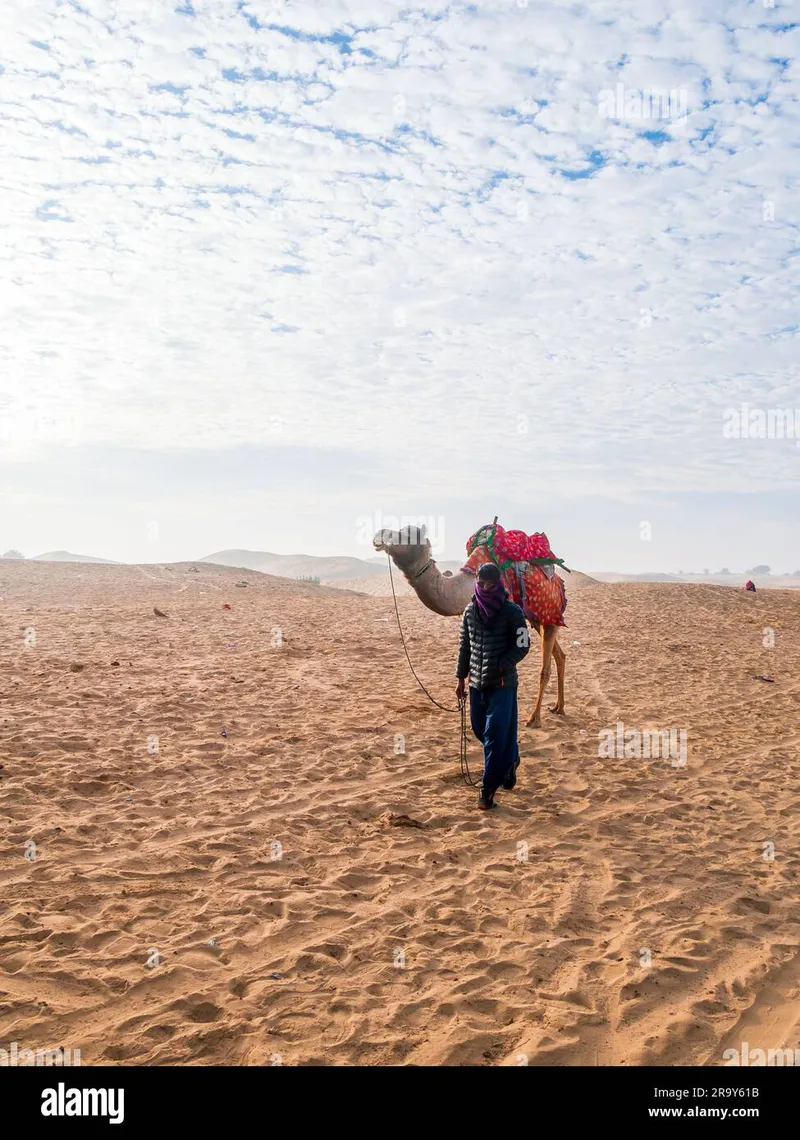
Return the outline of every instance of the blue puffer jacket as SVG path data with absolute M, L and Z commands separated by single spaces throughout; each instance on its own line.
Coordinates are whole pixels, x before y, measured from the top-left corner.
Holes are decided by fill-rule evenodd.
M 484 626 L 478 618 L 474 601 L 468 604 L 462 617 L 458 663 L 456 673 L 459 679 L 469 676 L 470 686 L 480 690 L 487 690 L 503 686 L 516 688 L 518 682 L 516 666 L 527 654 L 530 648 L 527 623 L 521 608 L 507 599 L 488 626 Z

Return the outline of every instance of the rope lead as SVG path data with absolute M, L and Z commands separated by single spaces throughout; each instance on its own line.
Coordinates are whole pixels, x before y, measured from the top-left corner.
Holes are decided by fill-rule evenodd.
M 478 782 L 472 779 L 468 764 L 467 751 L 466 700 L 459 700 L 457 708 L 450 708 L 440 703 L 433 697 L 417 675 L 409 655 L 400 619 L 398 603 L 393 581 L 392 564 L 391 558 L 387 553 L 391 588 L 399 632 L 405 655 L 413 676 L 419 686 L 431 702 L 439 708 L 448 713 L 460 712 L 460 765 L 462 778 L 467 786 L 475 787 L 479 786 Z

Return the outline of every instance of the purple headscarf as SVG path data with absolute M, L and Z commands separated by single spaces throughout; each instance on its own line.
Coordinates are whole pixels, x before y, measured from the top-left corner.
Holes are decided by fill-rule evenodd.
M 490 624 L 508 597 L 508 593 L 503 583 L 502 579 L 498 579 L 491 587 L 487 588 L 479 581 L 476 586 L 473 598 L 477 615 L 481 623 L 485 626 Z

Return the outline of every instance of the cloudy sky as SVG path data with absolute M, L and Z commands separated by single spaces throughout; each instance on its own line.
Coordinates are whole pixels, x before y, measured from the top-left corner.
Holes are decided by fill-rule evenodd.
M 476 4 L 377 0 L 5 0 L 0 8 L 0 300 L 0 544 L 33 555 L 56 547 L 141 562 L 193 557 L 230 545 L 287 552 L 368 554 L 362 536 L 396 516 L 431 519 L 442 555 L 457 558 L 470 531 L 496 513 L 507 527 L 545 531 L 567 564 L 590 570 L 800 568 L 800 400 L 797 307 L 800 29 L 792 3 L 733 0 L 594 0 L 590 3 L 502 0 Z M 749 438 L 769 412 L 788 414 L 790 438 Z

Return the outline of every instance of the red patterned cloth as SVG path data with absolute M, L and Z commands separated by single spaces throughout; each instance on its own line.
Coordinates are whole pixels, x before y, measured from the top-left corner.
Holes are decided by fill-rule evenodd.
M 499 562 L 512 561 L 521 561 L 526 559 L 529 542 L 528 536 L 525 532 L 518 530 L 505 531 L 498 527 L 495 535 L 494 548 Z
M 564 581 L 556 574 L 549 578 L 540 566 L 529 566 L 525 571 L 513 566 L 501 570 L 502 578 L 511 599 L 522 608 L 526 618 L 536 620 L 545 625 L 565 626 L 564 616 L 567 601 Z M 494 561 L 487 545 L 477 545 L 461 570 L 476 574 L 481 564 Z
M 524 559 L 549 558 L 554 556 L 550 546 L 547 536 L 543 533 L 536 532 L 528 537 Z
M 486 546 L 492 556 L 492 560 L 503 570 L 518 562 L 536 562 L 563 566 L 563 561 L 555 556 L 551 548 L 546 534 L 538 532 L 531 535 L 519 530 L 506 530 L 498 524 L 489 524 L 479 528 L 469 539 L 466 546 L 468 556 L 479 546 Z

